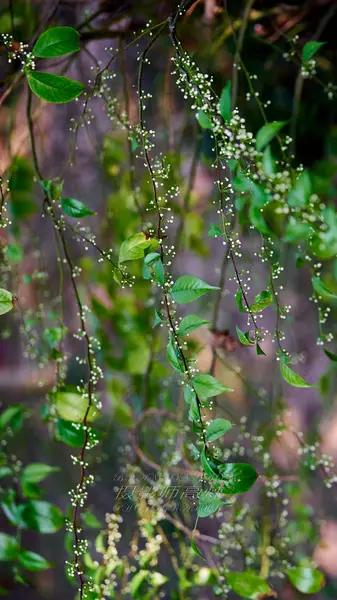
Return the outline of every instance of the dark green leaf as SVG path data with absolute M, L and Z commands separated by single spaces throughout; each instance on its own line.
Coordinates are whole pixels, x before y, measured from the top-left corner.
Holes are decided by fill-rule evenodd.
M 62 419 L 58 419 L 57 424 L 57 433 L 60 440 L 66 444 L 72 447 L 82 447 L 85 439 L 85 434 L 82 425 L 66 420 Z
M 248 572 L 237 573 L 233 572 L 229 572 L 226 576 L 226 580 L 233 591 L 241 597 L 253 600 L 258 600 L 271 595 L 272 590 L 267 581 L 252 573 Z
M 211 224 L 208 231 L 208 236 L 212 238 L 215 238 L 219 236 L 223 235 L 223 231 L 216 225 L 215 224 Z
M 179 372 L 184 373 L 185 371 L 184 365 L 181 354 L 174 341 L 172 337 L 173 336 L 170 336 L 169 341 L 167 347 L 166 355 L 169 362 L 174 369 Z
M 19 549 L 18 543 L 16 539 L 12 536 L 6 534 L 0 531 L 0 561 L 11 561 L 16 559 Z
M 66 214 L 74 218 L 81 218 L 87 216 L 94 215 L 95 213 L 87 208 L 81 201 L 75 199 L 69 198 L 62 198 L 61 202 L 62 208 Z
M 211 121 L 204 111 L 199 111 L 197 115 L 197 117 L 200 127 L 204 129 L 212 129 L 212 123 Z
M 88 510 L 86 510 L 86 511 L 82 513 L 82 519 L 85 526 L 90 528 L 97 529 L 102 529 L 102 525 L 100 521 L 96 518 L 94 514 Z
M 250 311 L 254 313 L 259 312 L 263 310 L 273 302 L 273 298 L 271 292 L 267 291 L 268 290 L 264 290 L 255 296 L 251 304 L 250 305 Z
M 310 60 L 316 53 L 326 42 L 310 41 L 306 43 L 305 43 L 302 49 L 302 62 L 304 63 Z
M 17 405 L 11 406 L 5 410 L 0 416 L 0 428 L 10 427 L 11 429 L 15 430 L 19 429 L 23 420 L 24 410 L 21 404 Z
M 235 297 L 236 303 L 238 307 L 240 312 L 243 313 L 247 312 L 243 304 L 243 293 L 241 289 L 239 289 L 236 293 Z
M 19 553 L 18 558 L 19 561 L 24 568 L 30 571 L 38 572 L 39 571 L 43 571 L 50 568 L 51 564 L 42 556 L 32 551 L 24 550 Z
M 171 293 L 173 300 L 179 304 L 183 304 L 191 302 L 196 300 L 203 295 L 210 291 L 219 289 L 218 287 L 210 285 L 200 279 L 196 277 L 190 276 L 182 276 L 178 278 L 171 289 Z
M 332 301 L 336 301 L 337 299 L 337 295 L 333 292 L 317 277 L 313 276 L 312 279 L 312 284 L 315 291 L 318 296 L 319 300 L 328 301 L 326 302 Z
M 66 103 L 71 101 L 81 95 L 84 90 L 84 86 L 79 82 L 66 77 L 48 73 L 36 71 L 26 70 L 27 81 L 32 92 L 43 100 L 54 103 Z
M 259 345 L 257 341 L 256 344 L 256 351 L 257 355 L 262 355 L 266 356 L 265 352 L 263 350 L 260 345 Z
M 223 493 L 228 494 L 237 494 L 247 492 L 254 484 L 258 476 L 257 472 L 251 465 L 244 463 L 229 463 L 225 464 L 221 464 L 217 467 L 223 482 L 224 482 Z
M 275 122 L 268 123 L 261 128 L 258 132 L 256 136 L 256 150 L 260 151 L 272 140 L 287 123 L 286 121 L 273 121 Z
M 54 533 L 62 528 L 64 524 L 64 518 L 59 508 L 45 501 L 38 501 L 31 500 L 24 505 L 22 511 L 22 517 L 27 527 L 41 533 Z
M 218 418 L 213 420 L 207 428 L 206 433 L 206 438 L 207 442 L 212 442 L 216 440 L 220 437 L 228 432 L 232 428 L 232 424 L 227 420 L 222 418 Z
M 66 55 L 80 50 L 79 43 L 80 34 L 73 28 L 65 26 L 61 26 L 59 27 L 53 27 L 43 32 L 39 37 L 33 49 L 33 55 L 42 58 L 52 58 Z
M 199 549 L 195 542 L 194 538 L 192 538 L 191 545 L 191 547 L 194 553 L 196 554 L 204 560 L 206 561 L 205 557 Z
M 241 329 L 237 326 L 236 325 L 236 330 L 238 337 L 240 341 L 243 345 L 254 345 L 254 341 L 251 340 L 249 336 L 249 331 L 248 331 L 245 333 L 243 333 Z
M 337 355 L 333 353 L 326 349 L 324 349 L 324 352 L 329 359 L 334 362 L 337 362 Z
M 219 106 L 220 110 L 220 113 L 224 120 L 226 121 L 230 120 L 231 116 L 231 81 L 228 81 L 226 85 L 223 89 L 220 98 Z
M 177 332 L 178 336 L 183 336 L 188 334 L 205 324 L 209 324 L 209 321 L 204 320 L 199 317 L 195 315 L 189 315 L 182 319 L 182 320 L 179 325 Z

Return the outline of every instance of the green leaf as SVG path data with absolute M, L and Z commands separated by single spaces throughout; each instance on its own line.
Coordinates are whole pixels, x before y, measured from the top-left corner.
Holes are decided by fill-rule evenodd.
M 236 293 L 235 297 L 236 303 L 241 313 L 246 313 L 247 311 L 244 306 L 243 303 L 243 293 L 241 289 L 239 289 Z
M 276 170 L 276 164 L 271 149 L 272 148 L 268 145 L 265 149 L 263 155 L 262 164 L 264 173 L 269 177 L 275 174 Z
M 95 517 L 95 515 L 88 510 L 87 510 L 82 513 L 82 519 L 85 526 L 90 528 L 97 529 L 102 529 L 102 525 L 100 521 Z
M 210 285 L 200 279 L 196 277 L 190 276 L 180 276 L 174 284 L 171 290 L 171 295 L 174 301 L 179 304 L 183 304 L 195 301 L 200 297 L 210 291 L 219 289 L 219 287 L 213 286 Z
M 312 284 L 315 291 L 318 296 L 319 299 L 325 301 L 336 301 L 337 299 L 337 295 L 330 290 L 318 277 L 313 276 L 312 279 Z
M 1 466 L 3 467 L 0 467 L 0 478 L 7 477 L 5 476 L 12 475 L 12 471 L 9 467 L 5 466 Z
M 169 362 L 173 368 L 177 371 L 181 373 L 185 373 L 185 370 L 182 358 L 178 348 L 176 346 L 172 337 L 173 336 L 170 336 L 169 341 L 167 347 L 166 355 Z
M 66 55 L 80 50 L 79 43 L 80 33 L 71 27 L 63 26 L 59 27 L 53 27 L 43 32 L 39 37 L 32 51 L 33 55 L 40 58 L 52 58 Z
M 227 392 L 231 392 L 234 390 L 225 386 L 215 378 L 213 376 L 206 374 L 201 374 L 195 376 L 192 381 L 196 393 L 200 399 L 204 400 L 208 398 L 213 397 L 222 393 Z
M 206 561 L 205 557 L 204 556 L 197 546 L 195 541 L 193 537 L 192 539 L 191 543 L 191 547 L 194 553 L 196 554 L 204 560 Z
M 23 251 L 21 247 L 19 245 L 15 244 L 8 244 L 6 250 L 7 259 L 14 263 L 18 264 L 18 263 L 22 262 L 23 258 Z
M 46 464 L 40 463 L 30 463 L 24 470 L 20 479 L 26 483 L 38 483 L 44 479 L 50 474 L 60 470 L 59 467 L 53 467 Z
M 223 235 L 223 231 L 216 225 L 212 223 L 209 228 L 208 232 L 208 236 L 212 238 L 215 238 Z
M 249 330 L 245 333 L 243 333 L 241 329 L 237 326 L 236 327 L 236 331 L 240 342 L 244 345 L 254 345 L 254 341 L 250 340 L 249 334 Z
M 32 500 L 23 505 L 22 511 L 22 517 L 27 527 L 41 533 L 54 533 L 62 528 L 64 524 L 64 518 L 59 508 L 45 501 Z
M 273 302 L 273 298 L 272 293 L 266 290 L 263 290 L 258 294 L 254 297 L 253 301 L 250 305 L 250 311 L 254 313 L 259 312 L 263 310 Z
M 256 150 L 260 151 L 272 140 L 287 123 L 287 121 L 275 121 L 270 123 L 265 124 L 258 132 L 256 136 Z
M 255 205 L 252 204 L 249 209 L 249 218 L 253 226 L 260 232 L 266 235 L 272 235 L 271 231 L 267 225 L 264 219 L 262 208 L 262 207 Z
M 287 223 L 285 230 L 285 234 L 282 238 L 284 242 L 294 243 L 298 243 L 302 241 L 306 241 L 310 237 L 312 230 L 309 224 L 299 222 L 292 219 L 292 220 Z
M 62 340 L 63 339 L 66 332 L 66 329 L 61 327 L 52 327 L 44 329 L 43 334 L 43 338 L 48 344 L 50 348 L 54 348 L 58 345 L 59 345 Z
M 84 443 L 85 435 L 84 431 L 82 426 L 77 423 L 70 421 L 62 419 L 58 419 L 57 424 L 57 430 L 58 438 L 64 443 L 72 447 L 82 447 Z
M 329 359 L 334 362 L 337 362 L 337 355 L 333 353 L 326 349 L 322 349 L 324 350 L 324 352 Z
M 133 235 L 127 238 L 122 244 L 120 249 L 119 258 L 120 263 L 132 260 L 135 260 L 144 257 L 144 250 L 152 246 L 154 242 L 157 242 L 157 247 L 159 247 L 159 243 L 152 238 L 148 238 L 145 234 L 141 232 Z
M 72 392 L 57 392 L 55 400 L 55 404 L 57 412 L 62 419 L 79 423 L 82 422 L 88 406 L 88 399 L 80 394 Z M 98 411 L 93 405 L 89 411 L 87 418 L 88 422 L 92 421 L 100 415 Z
M 207 517 L 216 512 L 222 507 L 228 505 L 228 503 L 226 503 L 213 493 L 209 491 L 204 491 L 200 493 L 198 500 L 198 504 L 197 513 L 198 517 Z
M 74 218 L 81 218 L 87 216 L 94 215 L 95 213 L 86 207 L 86 205 L 80 201 L 72 198 L 62 198 L 61 202 L 62 208 L 66 214 Z
M 241 597 L 253 600 L 258 600 L 271 595 L 272 590 L 267 581 L 252 573 L 248 572 L 237 573 L 233 572 L 226 573 L 226 580 L 233 591 Z
M 19 549 L 18 543 L 16 539 L 12 536 L 6 534 L 0 531 L 0 561 L 11 561 L 16 559 Z
M 222 418 L 218 418 L 213 420 L 207 428 L 206 433 L 206 440 L 209 442 L 213 442 L 232 429 L 232 424 L 227 420 Z
M 0 415 L 0 428 L 10 427 L 15 430 L 19 429 L 22 423 L 24 412 L 22 405 L 18 405 L 10 406 Z
M 204 450 L 200 456 L 200 461 L 202 468 L 207 476 L 211 479 L 216 480 L 220 480 L 221 476 L 219 471 L 217 467 L 223 463 L 213 458 L 208 451 Z
M 189 414 L 189 420 L 195 423 L 199 426 L 200 424 L 200 417 L 198 404 L 197 399 L 195 393 L 191 396 L 189 404 L 190 405 Z
M 146 255 L 144 259 L 144 263 L 146 267 L 151 266 L 153 267 L 154 277 L 159 284 L 163 286 L 165 282 L 164 267 L 159 253 L 152 252 Z M 144 278 L 150 278 L 151 276 L 148 271 L 148 277 Z
M 27 82 L 32 92 L 37 96 L 46 101 L 54 103 L 66 103 L 71 101 L 80 96 L 84 90 L 84 86 L 79 82 L 66 77 L 48 73 L 36 71 L 26 70 Z
M 129 586 L 132 597 L 136 597 L 135 596 L 140 590 L 141 585 L 147 580 L 150 574 L 150 571 L 141 569 L 134 575 L 130 581 Z
M 262 355 L 266 356 L 265 352 L 263 350 L 260 345 L 259 345 L 257 341 L 256 344 L 256 351 L 257 355 Z
M 204 111 L 199 111 L 197 114 L 197 119 L 201 128 L 206 129 L 212 129 L 212 123 L 211 121 Z
M 38 572 L 39 571 L 43 571 L 50 568 L 52 566 L 45 558 L 38 554 L 32 551 L 24 550 L 19 553 L 18 558 L 19 561 L 24 568 L 30 571 Z
M 237 494 L 247 492 L 254 484 L 258 476 L 257 472 L 250 464 L 242 463 L 229 463 L 225 464 L 221 464 L 217 467 L 223 482 L 224 482 L 223 493 L 228 494 Z
M 219 106 L 220 110 L 220 113 L 224 120 L 226 121 L 230 120 L 231 116 L 231 81 L 228 81 L 226 85 L 223 89 L 220 98 Z
M 316 53 L 326 42 L 310 41 L 305 44 L 304 45 L 302 49 L 302 62 L 304 63 L 310 60 Z
M 184 398 L 185 402 L 189 405 L 190 404 L 192 399 L 196 397 L 195 391 L 194 390 L 190 385 L 186 385 L 184 388 Z
M 304 170 L 299 176 L 296 181 L 294 185 L 290 191 L 288 196 L 288 200 L 289 206 L 294 207 L 303 207 L 307 205 L 310 199 L 312 192 L 312 185 L 310 176 L 308 171 Z
M 295 588 L 299 591 L 304 594 L 313 594 L 319 592 L 325 584 L 325 579 L 323 573 L 316 569 L 312 569 L 308 567 L 301 566 L 297 567 L 288 569 L 287 573 L 291 582 Z
M 154 320 L 153 325 L 152 327 L 154 328 L 159 324 L 165 322 L 162 318 L 158 311 L 155 308 L 155 316 Z
M 287 365 L 284 360 L 281 360 L 280 365 L 281 374 L 284 380 L 289 384 L 295 387 L 306 388 L 314 387 L 316 386 L 307 382 L 299 375 L 290 368 Z
M 0 315 L 4 314 L 8 312 L 12 309 L 14 304 L 13 301 L 13 297 L 12 293 L 2 288 L 0 288 Z
M 209 324 L 209 321 L 204 320 L 199 317 L 195 315 L 189 315 L 182 319 L 182 320 L 179 325 L 177 332 L 178 336 L 183 336 L 188 334 L 205 324 Z

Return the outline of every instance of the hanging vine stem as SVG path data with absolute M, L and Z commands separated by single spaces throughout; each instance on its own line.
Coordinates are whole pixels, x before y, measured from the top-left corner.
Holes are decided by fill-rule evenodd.
M 72 522 L 72 527 L 74 535 L 74 570 L 78 578 L 80 587 L 79 588 L 80 600 L 82 600 L 85 590 L 86 582 L 85 582 L 83 566 L 80 557 L 85 548 L 85 544 L 80 537 L 81 529 L 78 524 L 80 514 L 86 495 L 86 485 L 93 482 L 93 476 L 87 475 L 87 469 L 88 465 L 85 459 L 87 447 L 89 440 L 88 418 L 90 410 L 94 405 L 94 386 L 97 380 L 101 375 L 95 362 L 92 346 L 92 342 L 87 331 L 84 315 L 84 308 L 81 301 L 74 273 L 74 266 L 67 245 L 62 228 L 55 214 L 51 198 L 48 194 L 45 194 L 44 201 L 46 207 L 46 211 L 50 216 L 54 226 L 59 236 L 62 249 L 69 268 L 71 282 L 79 313 L 81 332 L 86 344 L 86 357 L 88 369 L 87 397 L 88 403 L 82 421 L 82 425 L 84 433 L 84 440 L 80 451 L 79 458 L 75 460 L 80 466 L 80 478 L 72 498 L 73 511 Z M 32 102 L 32 94 L 28 89 L 27 116 L 31 145 L 34 167 L 40 181 L 43 180 L 37 156 L 31 112 Z

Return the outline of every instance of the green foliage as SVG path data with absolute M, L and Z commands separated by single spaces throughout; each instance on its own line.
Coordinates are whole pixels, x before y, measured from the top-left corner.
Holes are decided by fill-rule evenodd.
M 288 569 L 287 573 L 291 582 L 297 590 L 304 594 L 314 594 L 320 591 L 324 584 L 325 583 L 324 576 L 319 570 L 310 568 L 305 566 L 293 567 L 295 568 Z
M 53 58 L 66 55 L 75 52 L 79 50 L 79 33 L 74 28 L 62 26 L 64 27 L 53 27 L 43 32 L 39 37 L 33 48 L 33 55 L 40 58 Z
M 179 304 L 183 304 L 192 302 L 196 300 L 205 294 L 213 290 L 220 289 L 216 286 L 212 286 L 198 278 L 186 275 L 178 278 L 175 282 L 171 290 L 171 295 L 174 301 Z
M 75 199 L 69 198 L 62 198 L 61 202 L 62 208 L 66 214 L 74 218 L 80 218 L 91 215 L 94 215 L 95 213 L 87 208 L 82 202 Z
M 229 572 L 227 575 L 227 581 L 233 591 L 241 597 L 256 600 L 260 598 L 270 596 L 271 588 L 267 582 L 256 574 L 248 572 L 237 573 L 233 572 Z
M 288 122 L 282 121 L 276 121 L 274 122 L 265 124 L 258 132 L 256 136 L 256 149 L 259 151 L 263 150 L 281 130 Z
M 28 85 L 33 93 L 40 98 L 48 102 L 59 104 L 67 103 L 79 97 L 84 90 L 84 86 L 79 82 L 63 76 L 37 71 L 33 71 L 28 69 L 26 73 Z
M 13 307 L 13 297 L 12 293 L 2 288 L 0 288 L 0 313 L 1 315 L 6 313 L 10 311 Z
M 310 60 L 323 45 L 325 45 L 325 42 L 312 41 L 308 41 L 310 42 L 305 43 L 302 49 L 302 62 L 304 63 Z

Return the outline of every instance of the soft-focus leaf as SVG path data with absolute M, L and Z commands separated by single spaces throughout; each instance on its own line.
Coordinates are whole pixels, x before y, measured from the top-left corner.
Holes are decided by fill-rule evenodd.
M 204 491 L 200 493 L 198 500 L 198 504 L 197 513 L 198 517 L 207 517 L 216 512 L 222 507 L 228 505 L 215 494 L 209 491 Z
M 226 576 L 226 580 L 233 591 L 241 597 L 253 600 L 259 600 L 270 595 L 271 589 L 267 581 L 266 581 L 257 575 L 249 572 L 229 572 Z
M 212 129 L 212 123 L 211 121 L 204 111 L 199 111 L 197 115 L 197 119 L 201 128 L 206 129 Z
M 19 549 L 18 543 L 15 537 L 9 535 L 2 532 L 0 532 L 0 561 L 11 561 L 16 559 Z
M 291 582 L 297 590 L 304 594 L 314 594 L 319 592 L 322 588 L 324 586 L 325 580 L 324 576 L 322 572 L 316 569 L 312 569 L 308 567 L 301 566 L 288 569 L 287 573 Z
M 54 533 L 62 528 L 64 524 L 64 518 L 59 508 L 45 501 L 36 501 L 32 500 L 27 502 L 23 507 L 22 512 L 22 517 L 27 527 L 41 533 Z
M 60 470 L 59 467 L 53 467 L 46 464 L 40 463 L 31 463 L 25 468 L 22 474 L 21 479 L 26 483 L 38 483 L 44 479 L 52 473 Z
M 268 123 L 261 128 L 258 132 L 256 136 L 256 150 L 260 151 L 274 138 L 287 123 L 286 121 L 273 121 L 275 122 Z
M 337 299 L 337 294 L 333 293 L 318 277 L 313 276 L 312 279 L 312 284 L 314 289 L 320 300 L 327 301 L 327 302 L 332 301 L 336 301 Z
M 19 553 L 18 558 L 21 565 L 27 570 L 36 572 L 43 571 L 50 568 L 51 564 L 42 556 L 32 551 L 24 550 Z
M 228 81 L 226 85 L 223 89 L 220 98 L 219 106 L 221 115 L 225 121 L 229 121 L 231 117 L 231 81 Z

